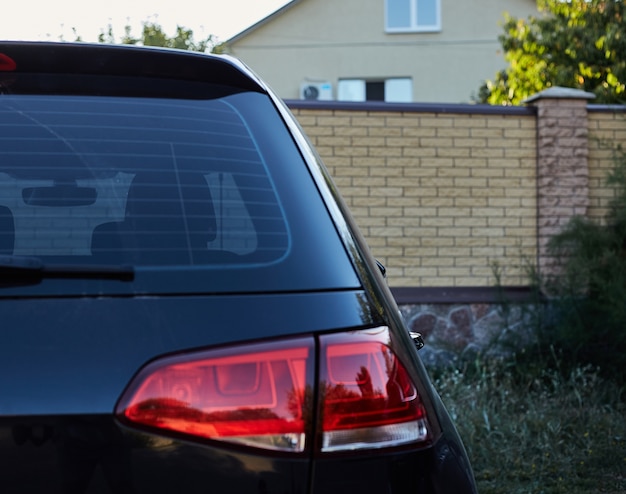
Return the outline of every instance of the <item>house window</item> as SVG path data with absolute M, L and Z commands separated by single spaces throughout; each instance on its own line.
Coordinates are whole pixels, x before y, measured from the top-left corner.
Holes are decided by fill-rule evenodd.
M 432 32 L 441 30 L 440 0 L 385 0 L 385 22 L 386 32 Z
M 374 101 L 397 102 L 412 102 L 412 78 L 389 78 L 387 79 L 374 79 L 370 80 L 360 79 L 340 79 L 337 88 L 337 98 L 341 101 Z

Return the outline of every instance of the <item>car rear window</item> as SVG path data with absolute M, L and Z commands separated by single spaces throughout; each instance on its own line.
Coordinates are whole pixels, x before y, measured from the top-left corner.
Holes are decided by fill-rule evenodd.
M 258 287 L 281 289 L 317 288 L 345 284 L 344 267 L 332 275 L 338 257 L 344 265 L 348 261 L 312 179 L 291 137 L 267 95 L 251 92 L 240 92 L 207 99 L 56 95 L 0 95 L 0 254 L 7 256 L 34 256 L 47 265 L 131 265 L 137 270 L 139 282 L 160 273 L 206 270 L 266 270 L 266 279 Z M 315 265 L 315 261 L 332 266 L 325 278 L 300 267 L 300 279 L 293 275 L 293 265 Z M 243 285 L 255 287 L 249 276 L 218 286 L 242 291 Z M 191 276 L 180 290 L 198 289 L 212 282 Z

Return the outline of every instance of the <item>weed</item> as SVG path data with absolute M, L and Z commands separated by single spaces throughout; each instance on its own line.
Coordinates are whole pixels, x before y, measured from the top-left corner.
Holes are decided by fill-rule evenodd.
M 589 366 L 574 368 L 565 375 L 557 369 L 545 368 L 532 370 L 515 366 L 513 361 L 482 361 L 478 360 L 461 369 L 443 371 L 434 377 L 435 383 L 464 440 L 474 468 L 479 490 L 482 494 L 499 493 L 563 493 L 572 494 L 598 492 L 626 492 L 626 407 L 622 388 L 601 376 L 596 368 Z

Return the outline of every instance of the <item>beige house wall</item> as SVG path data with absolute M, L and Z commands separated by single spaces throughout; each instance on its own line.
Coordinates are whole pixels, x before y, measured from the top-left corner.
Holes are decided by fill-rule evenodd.
M 395 111 L 375 109 L 314 108 L 292 102 L 292 110 L 322 157 L 376 257 L 386 265 L 390 287 L 491 287 L 496 285 L 496 271 L 503 286 L 523 286 L 528 284 L 527 267 L 536 265 L 538 252 L 537 113 L 529 109 L 492 110 L 468 105 L 453 105 L 439 110 L 400 108 Z M 606 187 L 604 179 L 612 164 L 610 153 L 594 137 L 626 145 L 626 120 L 623 112 L 589 111 L 589 216 L 602 215 L 613 192 Z M 565 162 L 569 151 L 564 148 Z
M 440 32 L 429 33 L 391 34 L 385 32 L 384 19 L 384 0 L 300 0 L 246 32 L 229 41 L 227 51 L 242 60 L 254 70 L 284 99 L 299 98 L 300 84 L 306 80 L 332 82 L 335 98 L 338 79 L 346 78 L 369 79 L 399 77 L 411 77 L 413 82 L 413 101 L 430 102 L 469 102 L 485 79 L 493 79 L 497 71 L 505 67 L 498 38 L 501 33 L 504 11 L 522 19 L 537 13 L 536 0 L 441 0 L 442 28 Z

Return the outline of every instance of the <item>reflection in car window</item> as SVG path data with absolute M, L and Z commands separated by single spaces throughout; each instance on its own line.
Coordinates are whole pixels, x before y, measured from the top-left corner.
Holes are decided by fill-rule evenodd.
M 227 99 L 199 100 L 67 96 L 3 96 L 0 102 L 0 253 L 46 257 L 48 262 L 62 261 L 146 265 L 202 265 L 214 263 L 272 263 L 287 255 L 291 242 L 287 220 L 265 157 L 256 141 L 251 122 L 245 121 L 234 103 Z

